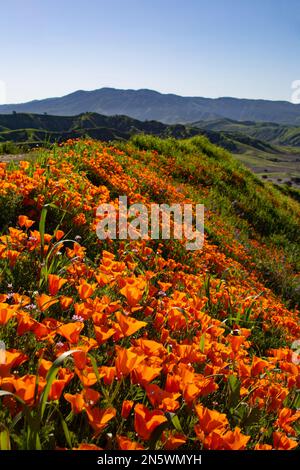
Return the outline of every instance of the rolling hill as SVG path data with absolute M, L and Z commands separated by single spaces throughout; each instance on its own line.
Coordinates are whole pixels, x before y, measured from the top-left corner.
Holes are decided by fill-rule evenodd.
M 70 116 L 88 112 L 93 112 L 106 115 L 126 115 L 139 120 L 157 120 L 168 124 L 181 123 L 187 123 L 199 120 L 210 120 L 224 117 L 235 120 L 265 121 L 296 125 L 300 123 L 300 105 L 296 105 L 289 102 L 281 101 L 256 100 L 225 97 L 215 99 L 199 97 L 184 97 L 173 94 L 163 94 L 149 89 L 131 90 L 123 90 L 111 88 L 102 88 L 97 90 L 89 91 L 79 90 L 65 96 L 32 101 L 27 103 L 0 105 L 0 114 L 9 114 L 15 111 L 19 113 L 34 113 L 41 114 L 46 113 L 54 115 Z
M 57 148 L 37 151 L 34 160 L 0 165 L 0 340 L 6 345 L 5 360 L 0 365 L 0 450 L 90 450 L 99 451 L 122 450 L 202 452 L 206 450 L 299 450 L 299 372 L 297 342 L 299 338 L 300 204 L 285 193 L 285 189 L 261 181 L 224 150 L 213 145 L 203 136 L 178 140 L 139 135 L 127 142 L 119 141 L 114 145 L 88 140 L 71 140 Z M 203 204 L 205 208 L 205 234 L 203 247 L 188 251 L 185 237 L 138 237 L 142 222 L 132 212 L 125 224 L 129 237 L 121 236 L 119 228 L 106 239 L 98 239 L 99 205 L 113 217 L 119 196 L 127 196 L 129 207 L 150 217 L 152 204 L 161 207 Z M 159 234 L 165 223 L 158 223 Z
M 300 126 L 295 126 L 279 124 L 274 122 L 237 121 L 225 118 L 226 119 L 219 119 L 207 121 L 203 120 L 192 123 L 192 126 L 211 131 L 225 132 L 227 135 L 236 136 L 241 134 L 246 136 L 276 145 L 296 147 L 300 147 Z
M 15 113 L 0 115 L 0 154 L 21 153 L 24 149 L 39 146 L 46 146 L 56 142 L 60 143 L 70 139 L 87 137 L 98 140 L 108 141 L 127 140 L 137 134 L 149 134 L 164 138 L 173 137 L 180 139 L 204 134 L 213 143 L 229 151 L 249 167 L 261 176 L 277 183 L 286 182 L 299 186 L 300 178 L 299 168 L 300 154 L 299 150 L 288 147 L 279 146 L 273 143 L 272 135 L 277 143 L 282 127 L 281 138 L 293 130 L 293 135 L 297 136 L 297 129 L 273 124 L 239 122 L 227 120 L 202 121 L 189 125 L 176 124 L 169 125 L 156 121 L 141 121 L 125 116 L 106 116 L 95 113 L 86 113 L 75 116 L 55 116 L 44 114 Z M 297 144 L 297 138 L 288 140 L 290 145 Z M 275 129 L 276 133 L 268 133 L 265 128 Z M 257 137 L 265 137 L 267 133 L 268 142 Z M 11 146 L 10 142 L 17 144 Z
M 212 129 L 200 128 L 196 126 L 177 124 L 169 125 L 156 121 L 141 121 L 125 116 L 106 116 L 95 113 L 87 113 L 76 116 L 55 116 L 44 114 L 15 113 L 17 114 L 0 115 L 0 143 L 9 141 L 31 145 L 48 142 L 52 143 L 64 141 L 70 138 L 76 138 L 85 136 L 106 141 L 128 139 L 134 134 L 143 133 L 164 137 L 186 138 L 201 134 L 205 135 L 214 143 L 235 153 L 243 153 L 245 145 L 264 151 L 276 153 L 276 149 L 270 145 L 251 137 L 242 135 L 236 136 Z

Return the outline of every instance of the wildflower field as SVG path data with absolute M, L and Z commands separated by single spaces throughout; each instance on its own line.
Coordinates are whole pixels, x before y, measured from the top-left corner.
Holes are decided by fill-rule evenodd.
M 133 449 L 294 450 L 299 446 L 300 424 L 300 363 L 298 353 L 292 346 L 300 337 L 299 311 L 300 289 L 300 205 L 289 189 L 262 182 L 225 152 L 202 137 L 179 141 L 138 135 L 129 142 L 110 145 L 92 141 L 70 141 L 49 151 L 39 151 L 31 161 L 0 163 L 0 339 L 5 347 L 1 352 L 0 371 L 0 449 Z M 205 242 L 202 250 L 187 251 L 182 240 L 98 240 L 96 210 L 101 203 L 115 203 L 120 195 L 127 195 L 129 203 L 203 203 L 205 207 Z

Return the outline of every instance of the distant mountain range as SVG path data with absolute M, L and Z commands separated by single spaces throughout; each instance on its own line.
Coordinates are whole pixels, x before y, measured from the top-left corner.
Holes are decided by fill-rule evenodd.
M 149 120 L 156 120 L 168 124 L 181 123 L 185 124 L 202 120 L 208 121 L 226 118 L 238 121 L 265 121 L 289 125 L 300 125 L 300 106 L 286 101 L 276 101 L 244 99 L 225 97 L 216 99 L 199 97 L 184 97 L 173 94 L 163 94 L 149 89 L 133 90 L 123 90 L 111 88 L 103 88 L 93 91 L 86 91 L 80 90 L 62 97 L 37 100 L 21 104 L 0 105 L 0 114 L 25 113 L 49 114 L 63 116 L 73 116 L 89 112 L 110 116 L 117 115 L 125 115 L 142 121 Z

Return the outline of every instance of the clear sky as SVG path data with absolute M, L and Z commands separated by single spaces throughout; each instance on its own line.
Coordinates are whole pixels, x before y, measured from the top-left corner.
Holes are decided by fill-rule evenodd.
M 291 100 L 291 82 L 300 79 L 300 0 L 294 0 L 10 0 L 0 2 L 0 81 L 6 85 L 7 102 L 20 102 L 54 96 L 60 96 L 78 89 L 95 89 L 105 86 L 121 88 L 147 88 L 184 95 L 212 97 L 225 96 Z

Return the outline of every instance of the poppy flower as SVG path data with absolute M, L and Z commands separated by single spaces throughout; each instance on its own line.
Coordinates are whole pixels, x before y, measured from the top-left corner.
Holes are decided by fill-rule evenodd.
M 48 283 L 49 293 L 51 296 L 55 296 L 64 284 L 67 283 L 67 280 L 62 278 L 61 277 L 57 275 L 49 274 L 48 277 Z
M 127 316 L 124 315 L 117 311 L 115 315 L 116 317 L 122 333 L 125 337 L 129 336 L 133 334 L 143 327 L 147 326 L 147 322 L 139 321 L 131 317 Z
M 99 372 L 103 378 L 103 381 L 105 385 L 111 385 L 114 380 L 116 376 L 116 368 L 114 367 L 106 366 L 102 366 L 99 368 Z
M 145 386 L 161 374 L 162 369 L 163 368 L 159 367 L 150 366 L 146 364 L 139 364 L 131 371 L 131 375 L 132 383 L 135 384 L 140 384 L 143 386 Z
M 154 384 L 146 384 L 146 390 L 147 396 L 150 402 L 153 407 L 161 409 L 165 412 L 167 411 L 171 412 L 175 412 L 179 408 L 180 404 L 177 400 L 180 396 L 180 393 L 167 392 L 161 389 L 158 385 Z
M 135 403 L 131 400 L 124 400 L 122 404 L 122 406 L 121 415 L 123 419 L 127 419 L 130 414 L 132 408 L 134 404 Z
M 40 377 L 37 384 L 37 376 L 28 374 L 24 376 L 20 377 L 14 379 L 13 383 L 15 390 L 15 392 L 26 404 L 31 405 L 33 402 L 36 392 L 36 386 L 38 386 L 37 393 L 37 397 L 41 393 L 44 388 L 46 384 L 46 380 Z
M 69 393 L 65 393 L 64 396 L 65 400 L 69 402 L 70 403 L 72 408 L 72 412 L 75 414 L 77 414 L 81 413 L 85 406 L 85 402 L 82 394 L 81 393 L 77 393 L 73 395 Z
M 110 338 L 116 333 L 115 329 L 109 327 L 104 325 L 102 326 L 98 326 L 94 325 L 94 327 L 96 338 L 98 345 L 101 345 L 105 343 Z
M 203 433 L 207 435 L 216 430 L 220 431 L 224 431 L 229 425 L 228 419 L 227 419 L 226 415 L 215 410 L 211 410 L 201 405 L 196 405 L 195 409 L 199 420 L 199 424 L 197 427 L 196 433 Z
M 65 233 L 61 230 L 56 230 L 55 235 L 56 240 L 58 241 L 62 239 Z
M 6 325 L 10 319 L 16 315 L 16 307 L 12 306 L 9 305 L 4 303 L 0 303 L 0 325 Z
M 70 403 L 72 408 L 72 413 L 77 414 L 81 413 L 83 409 L 85 409 L 90 406 L 94 406 L 98 401 L 100 397 L 100 393 L 90 388 L 86 388 L 88 389 L 85 389 L 81 392 L 73 395 L 69 393 L 64 393 L 64 398 Z
M 97 383 L 98 379 L 95 372 L 93 367 L 91 366 L 85 366 L 85 368 L 83 369 L 78 369 L 76 366 L 75 371 L 78 377 L 82 383 L 84 387 L 90 387 Z M 99 378 L 101 378 L 105 375 L 99 372 Z
M 272 450 L 272 446 L 268 444 L 265 444 L 259 443 L 255 445 L 254 450 L 262 451 L 271 450 Z
M 18 218 L 18 225 L 21 227 L 25 227 L 27 229 L 31 227 L 35 222 L 31 220 L 26 216 L 24 215 L 20 215 Z
M 183 434 L 180 434 L 176 432 L 173 434 L 168 434 L 165 432 L 163 432 L 162 437 L 163 449 L 168 451 L 172 451 L 178 449 L 178 448 L 186 443 L 187 439 Z
M 141 404 L 136 404 L 134 411 L 135 414 L 134 419 L 134 424 L 135 430 L 139 436 L 144 440 L 149 440 L 154 430 L 159 426 L 167 421 L 167 419 L 162 411 L 156 410 L 150 411 L 146 406 Z
M 116 416 L 116 412 L 115 408 L 111 407 L 110 407 L 106 409 L 102 409 L 94 407 L 95 408 L 87 408 L 86 411 L 89 422 L 89 423 L 94 430 L 96 436 L 99 435 L 112 419 Z
M 80 334 L 84 326 L 83 322 L 76 322 L 72 323 L 67 323 L 63 325 L 58 328 L 57 333 L 66 338 L 70 343 L 74 344 L 78 343 Z
M 291 439 L 286 436 L 286 434 L 279 432 L 274 432 L 273 435 L 273 440 L 274 448 L 277 450 L 283 450 L 287 451 L 288 450 L 292 450 L 298 447 L 298 442 L 295 440 Z
M 95 290 L 94 285 L 92 285 L 88 283 L 84 280 L 82 280 L 81 279 L 80 284 L 77 288 L 78 293 L 81 299 L 84 300 L 85 300 L 92 296 Z
M 73 298 L 72 297 L 62 296 L 61 296 L 59 300 L 60 301 L 60 305 L 62 309 L 62 310 L 66 310 L 71 306 L 73 302 Z
M 245 435 L 241 433 L 240 427 L 236 427 L 233 432 L 230 430 L 221 436 L 221 440 L 223 441 L 225 451 L 226 450 L 243 450 L 245 449 L 247 444 L 250 439 L 250 436 Z
M 143 296 L 143 290 L 139 289 L 137 285 L 133 285 L 127 284 L 120 290 L 120 293 L 126 297 L 127 302 L 130 307 L 136 307 L 139 303 Z
M 4 360 L 5 361 L 1 361 L 0 366 L 0 377 L 7 377 L 10 373 L 11 369 L 14 369 L 28 360 L 28 356 L 19 351 L 18 351 L 14 349 L 8 349 L 4 351 L 3 350 Z
M 295 436 L 296 432 L 291 425 L 293 423 L 299 420 L 300 420 L 300 410 L 295 412 L 291 409 L 287 408 L 282 408 L 284 409 L 280 410 L 279 416 L 275 424 L 288 434 Z
M 45 294 L 40 294 L 42 295 L 37 295 L 35 300 L 40 311 L 43 312 L 45 311 L 53 305 L 57 303 L 58 301 L 58 299 L 53 298 Z
M 117 356 L 115 361 L 115 365 L 118 377 L 125 376 L 129 375 L 131 371 L 137 367 L 145 358 L 147 356 L 136 354 L 128 349 L 120 348 L 121 347 L 116 347 Z
M 140 444 L 138 442 L 132 441 L 127 437 L 125 436 L 117 436 L 117 443 L 120 450 L 127 450 L 131 451 L 140 450 L 144 450 L 144 447 Z
M 84 443 L 80 443 L 77 448 L 73 448 L 72 450 L 86 451 L 90 451 L 103 450 L 102 448 L 94 444 Z

